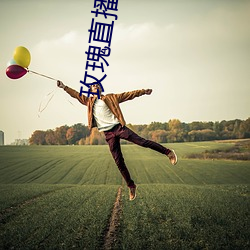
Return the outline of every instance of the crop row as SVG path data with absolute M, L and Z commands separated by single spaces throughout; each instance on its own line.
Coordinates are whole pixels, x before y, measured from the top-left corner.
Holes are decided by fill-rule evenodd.
M 0 183 L 5 184 L 31 183 L 50 184 L 78 184 L 82 185 L 93 184 L 121 185 L 122 179 L 120 174 L 106 146 L 82 146 L 76 147 L 64 146 L 46 146 L 42 147 L 0 147 Z M 217 160 L 198 160 L 181 158 L 184 154 L 185 143 L 175 145 L 176 151 L 180 152 L 179 163 L 175 166 L 171 166 L 167 157 L 151 150 L 139 147 L 135 145 L 124 145 L 123 150 L 125 160 L 133 179 L 140 184 L 154 183 L 171 184 L 189 184 L 193 185 L 220 184 L 226 184 L 249 183 L 250 175 L 249 166 L 249 162 Z M 206 148 L 211 148 L 219 144 L 210 142 L 205 144 L 194 143 L 190 146 L 186 145 L 186 152 L 192 150 L 189 148 L 199 148 L 199 150 Z
M 250 205 L 250 185 L 212 185 L 208 186 L 176 185 L 154 184 L 156 185 L 140 185 L 138 189 L 138 199 L 133 203 L 123 200 L 123 215 L 121 219 L 121 234 L 117 249 L 249 249 L 250 245 L 250 232 L 249 228 L 250 222 L 250 215 L 249 211 Z
M 2 210 L 0 218 L 0 249 L 71 249 L 75 248 L 80 249 L 98 249 L 102 247 L 106 230 L 118 188 L 118 186 L 107 185 L 71 186 L 61 187 L 58 189 L 57 185 L 47 187 L 50 192 L 38 194 L 41 189 L 40 184 L 31 186 L 35 196 L 26 202 L 22 202 L 18 207 L 17 203 L 12 209 Z M 18 193 L 24 198 L 26 189 L 21 183 Z M 11 185 L 8 191 L 5 187 L 6 192 L 11 192 Z M 13 203 L 17 201 L 12 200 Z M 44 191 L 46 188 L 44 185 Z

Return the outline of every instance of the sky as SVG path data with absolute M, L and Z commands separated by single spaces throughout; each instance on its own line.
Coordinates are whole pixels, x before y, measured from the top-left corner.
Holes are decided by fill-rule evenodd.
M 152 93 L 121 104 L 121 107 L 127 123 L 138 124 L 149 124 L 154 121 L 167 122 L 171 119 L 177 119 L 187 123 L 194 121 L 217 121 L 237 119 L 246 120 L 250 115 L 250 1 L 240 0 L 235 1 L 221 0 L 118 0 L 118 11 L 108 11 L 118 16 L 117 21 L 110 15 L 106 19 L 102 16 L 95 17 L 91 11 L 95 11 L 94 0 L 45 0 L 41 1 L 29 0 L 3 0 L 0 4 L 0 110 L 0 128 L 5 134 L 5 144 L 9 144 L 15 140 L 29 138 L 35 130 L 54 129 L 59 126 L 80 123 L 87 125 L 87 108 L 71 97 L 61 89 L 57 88 L 55 81 L 30 73 L 17 80 L 9 79 L 6 75 L 7 64 L 12 57 L 16 47 L 23 46 L 29 50 L 31 57 L 29 69 L 62 81 L 68 86 L 79 91 L 84 75 L 87 58 L 85 53 L 90 45 L 105 47 L 107 43 L 97 42 L 88 43 L 92 18 L 99 22 L 108 23 L 115 22 L 110 46 L 111 52 L 110 56 L 105 58 L 110 65 L 104 67 L 104 74 L 97 68 L 93 72 L 90 67 L 87 72 L 100 79 L 105 73 L 107 78 L 103 81 L 104 93 L 120 93 L 140 89 L 153 88 Z

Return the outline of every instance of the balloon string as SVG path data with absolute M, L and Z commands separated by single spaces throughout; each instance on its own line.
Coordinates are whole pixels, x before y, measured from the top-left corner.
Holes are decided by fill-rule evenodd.
M 75 107 L 75 106 L 69 99 L 68 101 L 71 105 Z
M 57 79 L 44 75 L 34 71 L 27 69 L 28 72 L 36 74 L 47 78 L 53 80 L 57 81 Z
M 39 106 L 38 113 L 38 117 L 40 118 L 41 113 L 45 110 L 51 101 L 54 96 L 57 89 L 57 88 L 55 89 L 51 92 L 44 96 L 46 97 L 42 98 L 45 100 L 47 98 L 49 98 L 45 105 L 44 104 L 44 108 L 43 106 L 42 108 L 43 100 L 41 101 Z

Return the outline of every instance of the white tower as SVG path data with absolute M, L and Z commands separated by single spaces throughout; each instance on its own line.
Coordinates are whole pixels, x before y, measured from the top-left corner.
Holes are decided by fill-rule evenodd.
M 0 131 L 0 146 L 4 145 L 4 132 L 2 131 Z

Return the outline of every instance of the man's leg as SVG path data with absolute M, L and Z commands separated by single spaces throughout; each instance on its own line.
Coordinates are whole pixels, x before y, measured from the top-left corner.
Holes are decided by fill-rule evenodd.
M 123 139 L 127 140 L 136 144 L 143 147 L 150 148 L 160 153 L 167 155 L 171 152 L 171 150 L 165 147 L 160 144 L 150 140 L 145 139 L 141 137 L 134 132 L 128 128 L 124 126 L 122 129 L 121 127 L 122 131 L 120 137 Z
M 141 137 L 125 126 L 123 127 L 119 127 L 119 134 L 120 138 L 127 140 L 136 144 L 143 147 L 149 148 L 165 155 L 167 155 L 172 165 L 175 165 L 177 162 L 177 157 L 174 151 L 169 149 L 165 147 L 160 144 L 150 140 L 147 140 Z
M 118 168 L 127 184 L 128 187 L 135 187 L 134 181 L 131 179 L 130 174 L 126 166 L 121 150 L 120 142 L 120 138 L 115 136 L 116 135 L 112 132 L 104 132 L 105 136 L 106 136 L 106 140 L 109 145 L 110 151 Z

